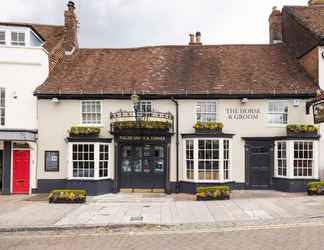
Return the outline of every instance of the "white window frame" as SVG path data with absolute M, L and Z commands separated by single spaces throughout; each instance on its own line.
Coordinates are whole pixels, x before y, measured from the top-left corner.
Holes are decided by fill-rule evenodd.
M 0 43 L 0 46 L 6 46 L 7 44 L 7 34 L 6 30 L 4 30 L 0 29 L 0 33 L 2 33 L 3 32 L 5 36 L 5 39 L 4 40 L 0 40 L 0 42 L 4 42 L 4 44 Z
M 112 143 L 92 142 L 69 142 L 68 145 L 68 179 L 75 180 L 98 180 L 111 179 L 113 178 L 112 159 L 113 152 Z M 74 177 L 73 174 L 73 145 L 80 145 L 78 144 L 87 145 L 94 145 L 94 177 Z M 108 163 L 108 176 L 102 177 L 99 176 L 100 157 L 99 152 L 100 154 L 100 145 L 108 145 L 109 154 Z
M 203 101 L 198 101 L 196 105 L 196 121 L 199 122 L 203 123 L 208 122 L 217 122 L 218 117 L 217 116 L 217 101 L 215 100 L 201 100 Z M 202 104 L 205 105 L 215 105 L 215 111 L 207 111 L 202 112 L 201 110 L 201 106 Z M 201 120 L 201 114 L 208 115 L 214 115 L 216 119 L 208 121 L 206 120 Z M 200 113 L 200 120 L 198 120 L 199 115 Z M 199 109 L 200 107 L 200 111 Z M 205 109 L 207 110 L 207 108 Z
M 188 182 L 199 183 L 227 183 L 232 181 L 232 138 L 202 138 L 198 137 L 200 138 L 186 138 L 182 140 L 183 146 L 183 179 Z M 199 162 L 198 155 L 198 141 L 201 140 L 218 140 L 219 142 L 219 160 L 218 158 L 219 164 L 219 179 L 217 180 L 205 180 L 199 179 L 199 175 L 198 162 Z M 192 179 L 188 179 L 187 176 L 186 153 L 186 146 L 187 140 L 192 140 L 194 145 L 194 178 Z M 224 140 L 228 140 L 229 144 L 229 156 L 228 163 L 229 161 L 228 168 L 229 177 L 228 179 L 224 179 Z
M 278 177 L 287 178 L 288 176 L 289 161 L 288 156 L 289 152 L 288 154 L 289 149 L 288 146 L 289 146 L 287 141 L 276 141 L 275 144 L 275 177 Z M 285 160 L 286 162 L 286 175 L 279 174 L 279 161 L 283 161 Z M 279 144 L 283 144 L 284 143 L 286 147 L 285 151 L 286 155 L 285 159 L 284 157 L 280 157 L 280 159 L 278 155 Z M 283 151 L 282 149 L 281 151 Z
M 80 124 L 83 126 L 87 126 L 102 127 L 103 125 L 103 109 L 102 105 L 103 105 L 102 101 L 98 100 L 81 100 L 80 105 Z M 83 108 L 83 103 L 85 103 L 86 102 L 99 102 L 100 106 L 100 123 L 85 123 L 83 119 L 83 111 L 82 106 Z M 90 111 L 89 113 L 91 113 Z
M 26 31 L 22 31 L 16 30 L 18 31 L 14 30 L 16 31 L 11 31 L 10 34 L 10 39 L 11 43 L 10 41 L 11 46 L 18 47 L 26 47 L 27 45 L 27 33 Z M 24 36 L 24 41 L 22 42 L 19 40 L 19 36 L 23 34 Z M 12 38 L 12 37 L 15 32 L 17 35 L 17 40 L 14 41 Z M 17 44 L 12 44 L 15 43 Z
M 153 109 L 153 102 L 150 100 L 140 100 L 139 104 L 138 115 L 138 116 L 143 117 L 150 117 L 152 115 Z M 151 111 L 143 111 L 144 107 L 150 107 Z
M 291 179 L 318 179 L 319 177 L 318 167 L 319 157 L 319 141 L 317 140 L 307 140 L 305 139 L 301 140 L 295 139 L 297 140 L 284 140 L 276 141 L 275 144 L 275 152 L 276 150 L 275 157 L 277 152 L 277 142 L 286 142 L 286 147 L 287 153 L 286 151 L 287 163 L 287 176 L 279 176 L 278 173 L 278 163 L 277 158 L 276 156 L 275 158 L 275 169 L 274 174 L 276 178 Z M 313 163 L 312 176 L 295 176 L 294 173 L 294 143 L 296 142 L 312 142 L 313 144 Z
M 267 124 L 270 126 L 286 126 L 288 124 L 289 114 L 289 104 L 288 100 L 272 100 L 268 102 L 267 113 Z M 270 122 L 271 118 L 270 120 L 271 115 L 285 115 L 286 113 L 287 117 L 286 123 L 278 123 Z M 283 105 L 287 106 L 287 112 L 283 112 L 278 110 L 279 111 L 270 111 L 270 105 L 272 104 L 285 104 Z

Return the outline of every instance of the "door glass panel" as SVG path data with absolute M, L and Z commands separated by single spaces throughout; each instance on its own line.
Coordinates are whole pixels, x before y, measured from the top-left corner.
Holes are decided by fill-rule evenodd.
M 123 158 L 130 158 L 131 156 L 132 149 L 131 146 L 123 146 L 122 149 L 122 153 L 121 151 L 122 157 Z
M 164 171 L 164 160 L 162 159 L 157 159 L 159 160 L 155 160 L 154 168 L 154 172 L 159 173 L 163 173 Z
M 150 157 L 151 156 L 150 145 L 144 145 L 144 157 Z
M 144 159 L 143 162 L 143 172 L 146 173 L 150 173 L 151 172 L 150 169 L 150 163 L 148 159 Z
M 137 158 L 141 158 L 142 156 L 142 147 L 138 146 L 136 146 L 135 149 L 135 160 Z
M 164 156 L 164 148 L 161 146 L 155 146 L 154 149 L 154 157 L 163 158 Z
M 135 159 L 134 162 L 134 171 L 137 172 L 142 172 L 142 160 L 140 159 Z
M 121 164 L 122 168 L 122 171 L 125 172 L 131 172 L 131 167 L 130 160 L 122 160 Z

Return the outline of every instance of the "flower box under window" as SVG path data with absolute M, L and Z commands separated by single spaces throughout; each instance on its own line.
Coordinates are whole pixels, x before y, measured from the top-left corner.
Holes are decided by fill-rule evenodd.
M 164 121 L 119 121 L 113 123 L 113 128 L 116 130 L 120 130 L 137 129 L 141 129 L 160 130 L 169 130 L 171 127 L 171 123 Z
M 70 136 L 71 137 L 95 137 L 99 136 L 100 132 L 100 128 L 96 127 L 80 127 L 76 126 L 74 127 L 70 127 L 72 128 L 68 131 Z
M 313 125 L 296 125 L 292 124 L 294 125 L 288 125 L 287 128 L 287 134 L 288 136 L 303 137 L 308 137 L 317 136 L 318 134 L 319 128 Z
M 203 123 L 201 122 L 197 122 L 194 126 L 196 133 L 200 133 L 205 134 L 205 133 L 220 134 L 222 133 L 222 130 L 224 126 L 223 123 L 211 122 L 207 122 Z

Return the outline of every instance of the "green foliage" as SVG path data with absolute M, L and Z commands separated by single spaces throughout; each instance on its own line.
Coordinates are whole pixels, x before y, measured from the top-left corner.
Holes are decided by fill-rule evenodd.
M 86 200 L 86 195 L 87 195 L 85 190 L 78 190 L 60 189 L 55 189 L 50 192 L 48 198 L 50 203 L 84 203 Z
M 68 132 L 70 133 L 70 136 L 77 136 L 94 135 L 99 135 L 100 133 L 100 128 L 98 127 L 91 127 L 85 126 L 87 127 L 77 126 L 72 126 Z
M 317 126 L 311 125 L 305 125 L 289 124 L 291 125 L 287 125 L 287 130 L 288 132 L 299 133 L 316 133 L 320 130 L 319 129 Z
M 321 182 L 309 182 L 307 188 L 308 195 L 309 194 L 315 194 L 319 192 L 320 188 L 324 188 L 324 183 L 323 181 Z
M 215 122 L 206 122 L 204 123 L 200 122 L 196 122 L 194 126 L 195 129 L 211 129 L 209 130 L 218 129 L 222 129 L 224 127 L 223 123 Z
M 128 129 L 140 129 L 138 128 L 147 129 L 161 129 L 159 130 L 170 129 L 172 124 L 166 121 L 119 121 L 113 123 L 114 128 L 119 130 Z
M 230 197 L 230 193 L 231 191 L 229 186 L 223 185 L 219 185 L 221 186 L 200 187 L 197 187 L 196 190 L 196 196 L 197 200 L 220 200 L 229 199 Z

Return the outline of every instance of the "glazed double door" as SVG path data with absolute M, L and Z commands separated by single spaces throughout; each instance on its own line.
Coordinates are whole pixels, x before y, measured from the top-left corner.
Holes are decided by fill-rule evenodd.
M 120 188 L 143 189 L 164 189 L 165 181 L 166 157 L 166 148 L 164 145 L 144 144 L 137 144 L 133 145 L 127 144 L 121 144 L 119 150 L 119 162 L 120 184 Z

